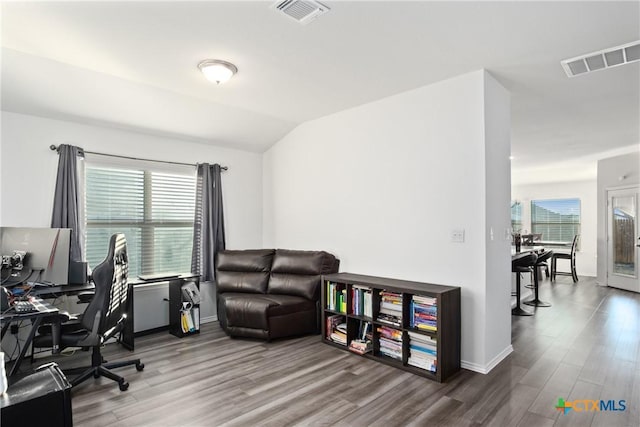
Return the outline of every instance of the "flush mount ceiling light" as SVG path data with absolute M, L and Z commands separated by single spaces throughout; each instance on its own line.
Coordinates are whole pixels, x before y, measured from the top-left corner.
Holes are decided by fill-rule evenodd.
M 238 70 L 236 66 L 226 61 L 213 59 L 202 60 L 198 65 L 198 67 L 207 79 L 218 84 L 224 83 L 230 79 Z
M 583 55 L 573 58 L 561 61 L 561 64 L 565 71 L 568 77 L 575 77 L 575 76 L 631 63 L 633 62 L 640 61 L 640 41 L 635 41 L 630 43 Z

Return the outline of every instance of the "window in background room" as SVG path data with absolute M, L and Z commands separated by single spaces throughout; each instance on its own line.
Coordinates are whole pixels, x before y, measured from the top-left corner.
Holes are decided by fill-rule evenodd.
M 512 232 L 520 232 L 522 228 L 522 206 L 521 202 L 517 201 L 511 201 L 511 224 Z
M 576 234 L 580 234 L 580 220 L 581 214 L 580 203 L 580 199 L 574 198 L 570 199 L 536 200 L 531 200 L 531 215 L 532 233 L 536 234 L 541 232 L 543 241 L 558 242 L 571 242 Z
M 86 206 L 87 228 L 86 257 L 91 269 L 104 260 L 110 236 L 117 232 L 123 232 L 127 240 L 129 260 L 129 276 L 134 277 L 143 274 L 170 272 L 182 273 L 190 271 L 192 246 L 195 197 L 195 174 L 164 173 L 139 169 L 121 169 L 110 167 L 98 167 L 86 165 Z

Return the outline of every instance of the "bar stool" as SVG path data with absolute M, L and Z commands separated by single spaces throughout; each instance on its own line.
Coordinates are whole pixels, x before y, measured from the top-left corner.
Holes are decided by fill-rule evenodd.
M 537 307 L 550 307 L 551 304 L 541 301 L 538 296 L 539 286 L 539 269 L 546 267 L 548 270 L 547 262 L 553 255 L 553 250 L 547 250 L 540 254 L 539 254 L 535 264 L 533 268 L 533 280 L 534 298 L 530 300 L 524 302 L 524 304 Z
M 512 315 L 523 316 L 530 316 L 534 314 L 523 309 L 520 304 L 521 290 L 521 273 L 531 273 L 531 268 L 534 267 L 537 261 L 538 257 L 535 253 L 530 252 L 528 253 L 524 253 L 512 258 L 512 272 L 516 273 L 516 306 L 512 310 Z

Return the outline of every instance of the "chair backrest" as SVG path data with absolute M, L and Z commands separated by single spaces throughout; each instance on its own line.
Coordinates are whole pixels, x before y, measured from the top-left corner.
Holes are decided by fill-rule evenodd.
M 571 248 L 571 256 L 572 258 L 575 257 L 577 249 L 578 243 L 579 243 L 580 235 L 578 234 L 577 233 L 574 237 Z
M 103 334 L 120 323 L 126 313 L 128 280 L 128 260 L 125 234 L 118 233 L 111 236 L 108 249 L 108 253 L 104 261 L 93 269 L 93 279 L 95 286 L 95 295 L 86 309 L 82 317 L 82 326 L 89 330 L 93 330 L 97 312 L 100 313 L 98 329 L 98 334 Z

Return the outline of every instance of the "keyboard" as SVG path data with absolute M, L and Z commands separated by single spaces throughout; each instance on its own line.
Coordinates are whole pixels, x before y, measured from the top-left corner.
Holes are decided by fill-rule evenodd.
M 29 313 L 38 311 L 38 310 L 32 302 L 28 301 L 16 301 L 13 306 L 16 313 Z
M 170 279 L 175 278 L 180 276 L 181 275 L 177 273 L 173 273 L 169 272 L 171 273 L 159 273 L 153 274 L 139 275 L 138 278 L 144 281 L 149 281 L 165 279 Z

